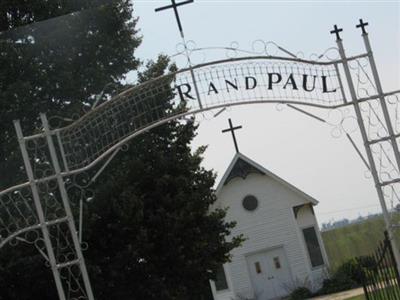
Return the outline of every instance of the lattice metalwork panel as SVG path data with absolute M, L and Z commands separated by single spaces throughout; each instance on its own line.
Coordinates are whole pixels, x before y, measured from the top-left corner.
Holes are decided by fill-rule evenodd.
M 66 298 L 69 300 L 73 300 L 88 299 L 84 285 L 82 274 L 79 264 L 79 259 L 73 244 L 71 233 L 66 222 L 63 222 L 49 227 L 49 231 L 57 264 Z
M 85 290 L 81 271 L 78 265 L 74 264 L 75 265 L 70 265 L 61 269 L 60 271 L 60 275 L 62 279 L 64 284 L 64 288 L 66 291 L 66 300 L 85 300 L 89 299 Z
M 366 58 L 362 58 L 351 61 L 349 64 L 357 98 L 362 100 L 359 105 L 361 114 L 362 122 L 366 130 L 367 145 L 371 150 L 372 158 L 376 168 L 377 177 L 382 191 L 384 200 L 389 208 L 393 209 L 400 204 L 400 175 L 399 164 L 396 158 L 399 154 L 394 147 L 393 142 L 399 145 L 400 113 L 400 93 L 399 91 L 386 95 L 379 96 L 379 92 L 377 87 L 377 83 L 374 79 L 370 60 Z M 354 132 L 358 129 L 355 115 L 348 115 L 343 118 L 343 125 L 345 121 L 353 128 L 349 129 Z M 393 129 L 393 136 L 390 132 L 388 123 L 385 119 L 384 105 L 387 107 L 388 118 Z M 367 171 L 367 176 L 371 177 L 374 175 Z
M 130 89 L 95 109 L 70 126 L 60 130 L 60 135 L 68 169 L 73 170 L 85 167 L 101 156 L 118 142 L 140 130 L 187 112 L 193 113 L 211 108 L 255 102 L 289 102 L 326 107 L 330 107 L 343 104 L 345 100 L 335 64 L 309 63 L 293 60 L 270 60 L 264 59 L 240 60 L 223 63 L 205 65 L 194 70 L 195 86 L 191 72 L 186 71 L 164 76 Z M 173 104 L 170 108 L 167 99 Z
M 367 130 L 368 138 L 372 143 L 371 145 L 371 149 L 376 166 L 380 182 L 384 184 L 400 178 L 400 174 L 393 147 L 390 140 L 386 139 L 389 135 L 387 127 L 384 121 L 382 109 L 378 99 L 374 99 L 360 104 L 365 126 Z M 381 187 L 389 207 L 393 208 L 400 203 L 400 182 L 394 182 Z M 397 100 L 390 106 L 398 107 L 400 103 L 399 99 L 400 93 L 392 96 L 390 101 Z M 394 124 L 399 124 L 400 120 L 396 117 L 392 118 Z M 391 109 L 392 115 L 396 115 L 397 113 Z M 399 145 L 399 139 L 397 136 L 396 141 Z M 388 98 L 386 102 L 387 104 L 389 102 Z
M 0 248 L 8 242 L 11 242 L 14 246 L 18 241 L 14 239 L 17 235 L 21 235 L 22 238 L 32 242 L 36 241 L 37 235 L 33 236 L 29 232 L 30 229 L 37 228 L 39 227 L 39 221 L 37 217 L 30 187 L 26 187 L 0 195 Z
M 342 94 L 337 72 L 334 64 L 313 64 L 297 61 L 255 59 L 232 61 L 216 65 L 208 65 L 195 70 L 195 75 L 203 107 L 212 107 L 218 105 L 228 105 L 240 102 L 265 101 L 277 101 L 281 100 L 320 105 L 327 107 L 343 104 L 344 98 Z M 178 86 L 183 85 L 181 91 L 186 92 L 188 83 L 191 89 L 190 94 L 193 98 L 197 98 L 190 73 L 186 72 L 176 75 L 176 82 Z M 197 101 L 194 99 L 189 103 L 192 110 L 199 109 Z
M 119 141 L 135 132 L 169 116 L 173 116 L 184 111 L 179 108 L 173 109 L 167 100 L 173 97 L 171 89 L 172 76 L 167 76 L 158 80 L 144 84 L 122 94 L 110 101 L 92 111 L 72 125 L 64 129 L 60 133 L 67 163 L 69 169 L 76 169 L 87 165 Z

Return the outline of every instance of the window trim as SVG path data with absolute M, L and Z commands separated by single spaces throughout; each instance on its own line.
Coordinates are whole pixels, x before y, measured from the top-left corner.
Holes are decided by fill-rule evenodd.
M 225 264 L 224 264 L 222 265 L 221 265 L 224 276 L 225 277 L 226 287 L 227 288 L 218 290 L 216 282 L 218 281 L 216 280 L 214 281 L 214 285 L 216 293 L 223 293 L 229 291 L 230 291 L 230 286 L 229 281 L 227 275 L 226 269 L 225 268 Z
M 257 197 L 253 194 L 246 194 L 246 195 L 242 197 L 241 204 L 241 208 L 247 213 L 252 213 L 256 212 L 259 208 L 260 206 L 260 202 L 258 198 L 259 197 Z M 255 209 L 251 210 L 246 209 L 244 206 L 244 201 L 246 197 L 250 197 L 248 196 L 254 197 L 256 199 L 257 203 L 257 205 Z
M 326 263 L 321 242 L 322 242 L 318 233 L 316 224 L 311 224 L 313 225 L 308 225 L 302 226 L 300 227 L 303 243 L 304 241 L 304 246 L 307 253 L 307 257 L 309 265 L 311 270 L 317 270 L 326 267 Z M 310 255 L 304 233 L 303 229 L 308 229 L 313 227 L 317 238 L 318 243 L 321 254 L 323 264 L 316 266 L 312 266 L 312 263 Z

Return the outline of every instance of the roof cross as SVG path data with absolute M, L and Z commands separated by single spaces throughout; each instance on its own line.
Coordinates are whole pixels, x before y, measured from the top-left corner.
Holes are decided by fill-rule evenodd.
M 178 10 L 178 6 L 180 6 L 188 4 L 194 2 L 194 0 L 189 0 L 178 3 L 175 2 L 175 0 L 171 0 L 172 4 L 167 6 L 162 7 L 155 9 L 155 12 L 158 12 L 163 10 L 170 9 L 172 8 L 174 11 L 176 19 L 180 33 L 183 38 L 183 30 L 179 15 Z
M 334 26 L 334 30 L 330 31 L 331 34 L 336 34 L 336 36 L 337 40 L 341 40 L 339 33 L 343 31 L 343 29 L 342 28 L 338 28 L 336 24 Z
M 361 19 L 359 19 L 360 22 L 357 26 L 356 24 L 356 28 L 360 28 L 362 29 L 362 33 L 364 34 L 368 34 L 367 33 L 365 29 L 365 27 L 369 25 L 369 23 L 367 22 L 363 22 L 363 20 Z
M 229 128 L 222 130 L 222 133 L 229 132 L 229 131 L 231 132 L 234 143 L 235 148 L 237 153 L 239 153 L 239 151 L 236 139 L 235 133 L 234 131 L 242 128 L 242 126 L 239 126 L 233 127 L 231 119 L 229 118 L 228 120 L 229 124 Z

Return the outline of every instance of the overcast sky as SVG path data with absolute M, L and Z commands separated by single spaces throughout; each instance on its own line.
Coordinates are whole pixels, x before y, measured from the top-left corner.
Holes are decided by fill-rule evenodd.
M 288 108 L 278 109 L 275 104 L 264 104 L 235 107 L 228 109 L 215 119 L 210 112 L 198 117 L 200 123 L 199 134 L 192 146 L 209 145 L 205 157 L 204 166 L 218 172 L 220 178 L 234 156 L 235 152 L 230 134 L 222 134 L 221 130 L 227 127 L 229 117 L 235 124 L 244 126 L 237 133 L 240 152 L 251 158 L 271 171 L 317 199 L 321 203 L 316 207 L 317 217 L 321 223 L 332 219 L 351 218 L 380 211 L 378 199 L 372 180 L 365 176 L 366 168 L 346 138 L 332 138 L 331 127 Z M 359 29 L 354 28 L 360 17 L 369 22 L 368 30 L 385 91 L 400 89 L 400 1 L 235 1 L 195 0 L 195 2 L 181 7 L 180 12 L 186 38 L 196 42 L 197 47 L 228 46 L 234 41 L 239 42 L 240 48 L 250 49 L 253 41 L 258 39 L 275 42 L 293 53 L 303 51 L 306 57 L 313 53 L 321 53 L 326 49 L 335 45 L 335 39 L 329 32 L 335 23 L 344 28 L 342 35 L 344 44 L 348 54 L 361 54 L 364 49 Z M 170 4 L 170 1 L 146 1 L 134 1 L 135 15 L 139 17 L 138 25 L 143 36 L 143 42 L 136 54 L 140 59 L 154 59 L 159 53 L 174 54 L 180 37 L 172 10 L 155 13 L 154 8 Z M 320 116 L 327 117 L 328 110 L 312 110 Z M 215 52 L 205 59 L 225 58 L 222 52 L 219 58 Z M 358 145 L 362 147 L 359 135 L 354 135 Z M 133 80 L 134 76 L 128 78 Z

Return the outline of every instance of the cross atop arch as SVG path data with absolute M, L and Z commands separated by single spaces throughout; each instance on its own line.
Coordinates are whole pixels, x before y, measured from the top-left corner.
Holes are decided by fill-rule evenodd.
M 360 28 L 362 29 L 362 33 L 364 34 L 368 34 L 367 33 L 365 29 L 365 27 L 369 25 L 369 23 L 367 22 L 365 22 L 361 19 L 359 19 L 359 23 L 360 22 L 357 26 L 356 24 L 356 28 Z
M 331 34 L 336 34 L 336 36 L 337 40 L 341 40 L 340 33 L 341 32 L 344 30 L 342 28 L 338 28 L 336 24 L 334 26 L 334 30 L 330 31 Z
M 175 0 L 171 0 L 172 4 L 167 6 L 162 7 L 155 9 L 155 12 L 158 12 L 164 10 L 173 8 L 172 9 L 174 10 L 175 16 L 178 26 L 180 32 L 182 37 L 183 37 L 183 30 L 178 10 L 178 7 L 184 5 L 194 2 L 194 0 L 189 0 L 178 3 L 177 4 Z

